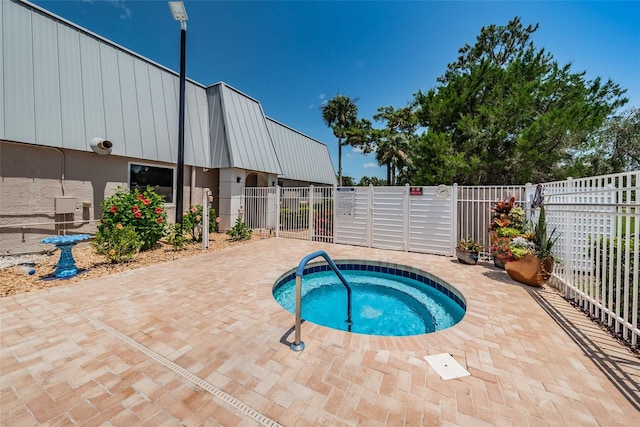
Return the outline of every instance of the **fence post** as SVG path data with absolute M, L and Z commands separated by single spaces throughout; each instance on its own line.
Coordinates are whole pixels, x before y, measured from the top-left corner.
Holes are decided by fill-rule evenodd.
M 314 204 L 313 206 L 314 200 L 314 186 L 310 184 L 309 188 L 308 201 L 308 215 L 309 239 L 307 240 L 313 241 L 314 225 L 314 221 L 313 223 L 314 215 Z
M 203 195 L 202 203 L 203 209 L 203 215 L 202 222 L 203 220 L 202 232 L 202 236 L 203 250 L 207 250 L 209 247 L 209 226 L 210 222 L 209 207 L 209 197 L 211 193 L 209 188 L 204 188 Z
M 366 235 L 367 243 L 367 247 L 371 248 L 373 244 L 373 231 L 374 201 L 374 188 L 373 184 L 369 184 L 367 191 L 367 237 Z
M 281 225 L 280 221 L 281 203 L 281 189 L 279 185 L 276 185 L 275 189 L 276 193 L 276 220 L 275 233 L 275 237 L 279 237 L 279 233 Z
M 402 217 L 403 245 L 403 251 L 409 251 L 410 221 L 410 200 L 409 202 L 410 194 L 410 186 L 407 182 L 403 190 L 403 208 Z
M 459 224 L 458 217 L 458 184 L 454 183 L 452 187 L 451 194 L 451 246 L 450 255 L 455 256 L 459 232 L 458 228 Z

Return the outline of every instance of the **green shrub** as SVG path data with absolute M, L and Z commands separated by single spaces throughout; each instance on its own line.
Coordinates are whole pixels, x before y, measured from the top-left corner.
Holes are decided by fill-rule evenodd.
M 119 224 L 132 227 L 142 242 L 141 251 L 150 249 L 162 238 L 166 221 L 166 212 L 164 208 L 164 197 L 158 194 L 149 186 L 142 194 L 136 188 L 133 192 L 118 186 L 118 191 L 112 196 L 104 200 L 101 204 L 103 208 L 102 219 L 98 227 L 98 233 L 104 234 L 107 239 L 110 232 Z
M 183 230 L 178 227 L 174 224 L 167 224 L 165 230 L 166 237 L 166 241 L 172 246 L 174 251 L 181 249 L 186 246 L 188 240 L 184 237 Z
M 134 257 L 138 252 L 142 246 L 142 241 L 133 227 L 129 225 L 125 226 L 119 223 L 110 229 L 105 226 L 98 230 L 94 239 L 91 244 L 98 254 L 103 255 L 112 263 L 118 263 L 127 261 Z
M 235 223 L 234 227 L 227 231 L 227 233 L 231 238 L 232 241 L 246 240 L 250 239 L 252 234 L 252 230 L 239 218 L 238 218 Z
M 617 270 L 618 262 L 622 267 L 623 273 L 627 261 L 625 248 L 628 240 L 629 248 L 629 267 L 627 271 L 629 284 L 629 293 L 626 300 L 628 304 L 629 322 L 633 312 L 632 305 L 634 294 L 634 273 L 637 266 L 634 265 L 635 254 L 634 250 L 635 244 L 634 238 L 608 238 L 600 237 L 598 253 L 599 267 L 601 274 L 598 278 L 602 280 L 601 287 L 601 291 L 604 295 L 602 303 L 606 305 L 615 307 L 617 303 L 617 293 L 615 288 L 613 290 L 612 300 L 609 302 L 609 285 L 610 279 L 614 286 L 618 279 Z M 625 277 L 620 277 L 621 286 L 624 286 Z M 639 303 L 637 315 L 640 319 L 640 305 Z M 623 299 L 624 287 L 620 291 L 621 298 Z M 611 277 L 609 265 L 613 267 Z M 613 244 L 613 249 L 610 253 L 610 245 Z M 622 250 L 618 252 L 618 243 Z M 595 250 L 595 241 L 592 242 Z M 596 266 L 594 266 L 594 274 L 596 271 Z M 619 314 L 623 315 L 624 311 Z

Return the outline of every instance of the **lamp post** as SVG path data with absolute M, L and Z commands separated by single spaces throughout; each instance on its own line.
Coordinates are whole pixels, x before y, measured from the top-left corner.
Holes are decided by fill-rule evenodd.
M 177 176 L 176 215 L 176 226 L 182 230 L 184 178 L 184 127 L 185 105 L 185 78 L 186 30 L 186 22 L 188 18 L 184 5 L 182 1 L 169 1 L 169 6 L 175 20 L 180 21 L 181 25 L 180 54 L 180 83 L 179 104 L 178 145 Z

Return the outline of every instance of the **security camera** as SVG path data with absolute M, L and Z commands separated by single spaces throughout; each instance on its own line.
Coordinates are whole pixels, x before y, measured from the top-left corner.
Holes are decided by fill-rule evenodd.
M 100 155 L 107 155 L 111 153 L 113 145 L 111 141 L 98 137 L 94 137 L 90 142 L 91 150 Z

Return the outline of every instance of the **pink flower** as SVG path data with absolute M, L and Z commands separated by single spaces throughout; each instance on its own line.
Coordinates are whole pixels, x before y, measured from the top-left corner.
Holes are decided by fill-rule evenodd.
M 120 223 L 119 222 L 116 226 L 117 229 L 123 229 L 123 225 Z
M 160 224 L 163 222 L 163 218 L 162 217 L 158 217 L 156 220 L 157 223 Z
M 142 194 L 138 194 L 137 196 L 137 200 L 141 200 L 140 201 L 144 200 L 144 196 Z
M 118 209 L 116 209 L 118 208 L 114 205 L 110 207 L 110 212 L 115 213 L 116 213 Z
M 142 213 L 140 212 L 135 212 L 134 215 L 134 217 L 138 219 L 142 217 Z
M 199 215 L 196 216 L 196 221 L 200 221 L 201 220 L 201 216 Z
M 132 208 L 132 212 L 136 213 L 137 211 L 138 213 L 139 209 L 137 205 L 134 205 Z
M 161 214 L 163 211 L 163 209 L 159 207 L 155 209 L 155 213 L 157 214 Z
M 148 199 L 144 199 L 143 202 L 144 205 L 148 205 L 150 204 L 150 200 Z
M 220 217 L 216 217 L 216 223 L 220 223 Z
M 196 208 L 195 206 L 191 208 L 191 212 L 194 213 L 198 212 L 197 211 L 197 206 Z

